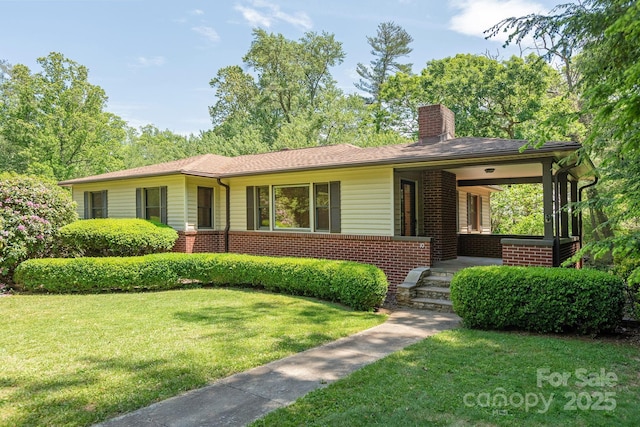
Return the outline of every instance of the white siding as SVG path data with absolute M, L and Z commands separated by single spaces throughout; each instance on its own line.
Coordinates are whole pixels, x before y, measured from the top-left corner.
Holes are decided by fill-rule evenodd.
M 186 221 L 185 188 L 185 177 L 181 175 L 166 176 L 112 181 L 72 185 L 73 200 L 77 202 L 79 218 L 84 218 L 84 191 L 98 191 L 107 190 L 108 204 L 107 209 L 109 218 L 136 218 L 136 188 L 167 186 L 167 220 L 169 225 L 177 230 L 184 230 Z
M 468 229 L 467 200 L 467 192 L 459 190 L 458 193 L 458 223 L 459 221 L 458 228 L 458 232 L 463 233 L 467 233 Z
M 491 218 L 490 197 L 492 191 L 482 187 L 460 187 L 458 190 L 458 209 L 459 233 L 465 234 L 470 233 L 474 233 L 491 234 Z M 467 195 L 469 194 L 480 196 L 482 200 L 482 231 L 469 231 L 467 203 Z
M 393 235 L 393 169 L 389 167 L 372 167 L 368 168 L 346 169 L 300 172 L 234 178 L 222 181 L 231 185 L 231 231 L 246 230 L 246 186 L 262 186 L 308 184 L 333 181 L 341 181 L 341 234 L 376 235 Z
M 186 177 L 186 207 L 187 213 L 186 230 L 197 230 L 197 187 L 206 187 L 213 188 L 213 229 L 224 229 L 225 225 L 225 211 L 224 207 L 225 199 L 225 189 L 217 185 L 217 180 L 209 178 L 191 177 Z

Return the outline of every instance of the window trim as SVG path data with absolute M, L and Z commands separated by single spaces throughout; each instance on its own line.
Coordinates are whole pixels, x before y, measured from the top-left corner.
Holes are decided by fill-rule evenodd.
M 108 195 L 107 190 L 102 190 L 98 191 L 84 191 L 84 219 L 108 218 Z M 98 208 L 94 207 L 93 199 L 94 195 L 98 195 L 99 193 L 102 200 L 103 206 Z M 98 209 L 102 211 L 102 216 L 98 217 L 95 216 L 94 213 Z
M 306 232 L 310 232 L 314 229 L 311 226 L 314 222 L 313 208 L 312 203 L 313 201 L 312 186 L 311 182 L 306 184 L 295 184 L 273 185 L 271 188 L 271 206 L 273 207 L 271 210 L 272 215 L 270 219 L 272 220 L 272 229 L 275 231 L 291 231 L 298 232 L 302 231 Z M 309 227 L 278 227 L 276 219 L 276 190 L 279 188 L 307 188 L 308 206 L 307 208 L 308 212 L 308 219 Z
M 291 231 L 321 233 L 341 233 L 341 181 L 322 181 L 297 184 L 246 186 L 246 229 L 249 231 Z M 292 186 L 303 186 L 309 188 L 309 200 L 310 228 L 278 228 L 274 227 L 275 213 L 274 215 L 275 195 L 274 187 L 290 187 Z M 315 184 L 329 184 L 329 230 L 316 230 L 315 225 Z M 267 198 L 269 205 L 269 227 L 260 226 L 259 193 L 258 187 L 266 189 L 268 197 Z
M 313 184 L 313 217 L 314 231 L 322 233 L 323 232 L 330 232 L 331 228 L 331 186 L 329 182 L 318 182 Z M 317 202 L 318 198 L 318 194 L 317 190 L 318 186 L 326 186 L 327 192 L 327 204 L 319 206 Z M 327 219 L 328 221 L 327 228 L 320 228 L 318 224 L 318 217 L 319 219 L 318 210 L 320 208 L 324 208 L 327 212 Z
M 147 190 L 152 189 L 159 189 L 159 205 L 160 223 L 168 225 L 168 217 L 167 186 L 155 186 L 151 187 L 144 187 L 136 188 L 136 217 L 141 219 L 150 220 L 147 216 L 146 195 Z
M 215 191 L 213 187 L 197 186 L 196 191 L 196 229 L 201 230 L 211 230 L 215 229 L 214 212 L 214 191 Z M 209 212 L 209 216 L 210 226 L 200 226 L 200 208 L 208 208 L 205 206 L 200 206 L 200 189 L 210 190 L 210 205 L 208 206 Z
M 274 223 L 274 219 L 272 217 L 271 208 L 274 203 L 272 200 L 273 195 L 271 194 L 276 192 L 272 191 L 271 186 L 265 185 L 260 186 L 255 186 L 255 225 L 256 223 L 255 229 L 260 230 L 271 230 Z M 260 199 L 261 189 L 264 189 L 266 192 L 266 197 L 267 203 L 266 207 L 267 213 L 266 217 L 269 221 L 268 225 L 262 225 L 261 209 L 263 208 L 260 203 Z
M 467 193 L 467 226 L 468 232 L 480 233 L 483 232 L 482 209 L 482 196 L 477 194 L 471 193 Z M 474 214 L 475 218 L 472 218 L 472 214 Z M 473 227 L 475 222 L 476 228 Z M 472 206 L 474 210 L 472 213 Z

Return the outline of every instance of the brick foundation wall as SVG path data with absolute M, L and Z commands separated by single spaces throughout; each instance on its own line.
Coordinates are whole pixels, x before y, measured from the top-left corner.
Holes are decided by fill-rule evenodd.
M 383 236 L 366 236 L 352 235 L 246 231 L 246 232 L 229 232 L 229 252 L 255 255 L 304 257 L 354 261 L 375 265 L 385 271 L 389 284 L 389 295 L 394 295 L 398 286 L 411 270 L 417 267 L 430 267 L 431 247 L 427 238 L 398 238 Z M 220 231 L 200 231 L 198 232 L 179 232 L 179 238 L 172 251 L 189 253 L 200 252 L 224 252 L 224 233 Z
M 535 240 L 533 239 L 541 240 L 543 237 L 532 236 L 510 235 L 488 234 L 458 234 L 458 255 L 461 256 L 482 257 L 501 258 L 503 254 L 501 240 L 505 238 L 517 238 Z
M 414 268 L 421 266 L 430 267 L 430 243 L 424 240 L 420 241 L 413 239 L 401 239 L 384 236 L 360 236 L 354 235 L 266 232 L 230 232 L 229 252 L 274 256 L 287 256 L 321 258 L 337 260 L 348 260 L 376 265 L 384 271 L 389 282 L 389 294 L 395 294 L 397 285 L 403 282 L 407 274 Z
M 502 258 L 502 247 L 500 240 L 505 236 L 497 235 L 465 234 L 460 234 L 458 237 L 458 255 L 461 256 L 481 257 Z
M 206 252 L 224 252 L 224 234 L 222 231 L 208 230 L 201 230 L 199 231 L 178 231 L 179 236 L 172 250 L 175 252 L 193 253 Z
M 432 259 L 435 261 L 453 259 L 457 258 L 458 248 L 458 239 L 456 219 L 456 175 L 442 170 L 428 170 L 423 172 L 422 182 L 424 206 L 424 234 L 432 238 Z
M 573 256 L 579 251 L 580 247 L 580 243 L 577 239 L 570 241 L 561 241 L 560 246 L 560 265 L 566 260 Z M 581 268 L 582 266 L 581 260 L 573 265 L 577 268 Z
M 514 244 L 506 244 L 502 243 L 502 255 L 503 265 L 520 266 L 536 266 L 553 267 L 553 246 L 529 246 Z

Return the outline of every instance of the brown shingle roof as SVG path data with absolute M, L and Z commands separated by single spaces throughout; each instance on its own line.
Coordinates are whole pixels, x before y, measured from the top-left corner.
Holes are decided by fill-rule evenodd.
M 231 158 L 212 154 L 208 154 L 170 162 L 64 181 L 61 185 L 140 177 L 176 174 L 183 174 L 216 177 L 225 177 L 262 174 L 288 171 L 372 165 L 377 164 L 393 164 L 468 159 L 494 158 L 506 156 L 516 156 L 525 159 L 529 157 L 538 157 L 544 154 L 574 151 L 580 147 L 579 143 L 567 142 L 549 142 L 539 149 L 527 149 L 521 153 L 520 149 L 527 141 L 490 138 L 456 138 L 433 144 L 415 143 L 366 148 L 362 148 L 347 144 L 288 150 L 252 155 L 245 155 Z

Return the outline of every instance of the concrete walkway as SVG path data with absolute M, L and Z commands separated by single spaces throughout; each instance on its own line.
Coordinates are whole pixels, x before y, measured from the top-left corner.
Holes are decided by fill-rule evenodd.
M 203 388 L 191 391 L 97 425 L 101 427 L 147 427 L 170 426 L 174 427 L 217 426 L 243 426 L 278 408 L 288 405 L 311 391 L 325 386 L 345 376 L 362 367 L 429 336 L 458 325 L 460 318 L 453 314 L 418 310 L 403 309 L 392 312 L 386 323 L 356 334 L 226 378 Z

